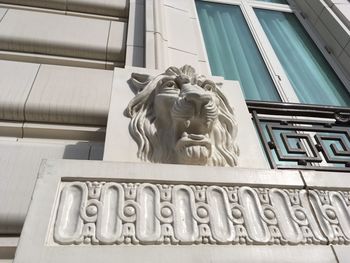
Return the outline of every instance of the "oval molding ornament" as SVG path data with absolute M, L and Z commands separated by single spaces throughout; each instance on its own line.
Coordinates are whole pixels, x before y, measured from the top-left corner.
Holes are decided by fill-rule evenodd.
M 56 245 L 106 245 L 132 244 L 149 245 L 236 244 L 257 245 L 272 245 L 328 244 L 328 240 L 334 244 L 350 244 L 349 226 L 350 194 L 346 192 L 297 189 L 258 188 L 246 186 L 190 185 L 176 184 L 170 184 L 103 182 L 63 182 L 55 209 L 56 213 L 49 238 Z

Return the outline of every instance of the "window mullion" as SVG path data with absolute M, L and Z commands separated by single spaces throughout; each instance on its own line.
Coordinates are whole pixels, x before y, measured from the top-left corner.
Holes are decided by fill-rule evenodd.
M 241 8 L 244 16 L 260 51 L 275 84 L 278 92 L 280 94 L 282 101 L 299 103 L 300 102 L 293 88 L 284 71 L 282 66 L 279 61 L 258 19 L 251 5 L 246 2 L 242 2 Z
M 279 11 L 288 12 L 292 12 L 292 7 L 289 5 L 282 4 L 276 3 L 264 2 L 260 1 L 248 0 L 244 0 L 244 2 L 248 3 L 250 6 L 260 8 L 272 10 Z

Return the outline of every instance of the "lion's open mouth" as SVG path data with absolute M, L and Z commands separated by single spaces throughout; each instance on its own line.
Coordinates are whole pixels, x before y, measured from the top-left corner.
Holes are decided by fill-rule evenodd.
M 181 138 L 176 142 L 175 150 L 178 156 L 182 160 L 178 160 L 182 163 L 191 164 L 201 164 L 206 163 L 208 159 L 211 155 L 212 146 L 210 141 L 209 134 L 188 134 L 187 132 L 183 132 Z

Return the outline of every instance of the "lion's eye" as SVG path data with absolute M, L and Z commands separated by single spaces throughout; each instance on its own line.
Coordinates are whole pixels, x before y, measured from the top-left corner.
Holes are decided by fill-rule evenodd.
M 211 91 L 215 88 L 210 84 L 205 84 L 203 88 L 204 89 L 208 91 Z
M 173 95 L 174 94 L 178 94 L 179 92 L 178 84 L 173 80 L 167 80 L 169 81 L 165 81 L 161 86 L 160 89 L 157 89 L 157 94 L 169 94 Z
M 168 81 L 167 83 L 166 81 L 165 87 L 168 88 L 177 88 L 177 86 L 176 82 L 172 81 Z

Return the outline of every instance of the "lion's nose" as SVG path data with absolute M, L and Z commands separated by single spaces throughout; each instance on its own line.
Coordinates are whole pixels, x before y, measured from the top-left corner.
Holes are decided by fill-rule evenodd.
M 187 101 L 197 104 L 204 105 L 208 103 L 211 99 L 211 95 L 210 94 L 202 93 L 192 92 L 188 92 L 185 97 Z
M 200 114 L 202 108 L 209 103 L 212 99 L 211 95 L 204 92 L 199 93 L 197 92 L 187 92 L 185 96 L 185 100 L 194 105 L 196 110 L 196 114 Z

